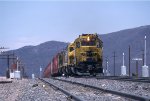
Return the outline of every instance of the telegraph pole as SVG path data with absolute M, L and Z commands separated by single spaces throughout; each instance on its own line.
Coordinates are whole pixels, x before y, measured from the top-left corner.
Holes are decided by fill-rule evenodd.
M 12 54 L 1 54 L 0 56 L 7 56 L 5 57 L 0 58 L 1 59 L 7 59 L 7 64 L 8 68 L 7 66 L 8 70 L 9 68 L 10 59 L 14 59 L 13 60 L 17 58 Z M 9 57 L 12 56 L 14 57 Z
M 7 49 L 9 48 L 1 47 L 0 48 L 1 49 Z
M 130 44 L 129 46 L 129 78 L 130 76 Z
M 114 57 L 113 55 L 114 59 L 114 77 L 115 75 L 115 59 L 116 55 L 115 54 L 115 50 L 114 52 Z
M 2 56 L 0 59 L 7 59 L 7 67 L 8 65 L 6 72 L 6 77 L 9 78 L 10 78 L 9 69 L 10 58 L 11 59 L 16 59 L 14 56 L 14 54 L 0 54 L 0 56 Z M 9 57 L 12 56 L 14 57 Z M 1 49 L 1 48 L 0 47 L 0 49 Z M 5 57 L 4 58 L 4 56 L 5 56 Z

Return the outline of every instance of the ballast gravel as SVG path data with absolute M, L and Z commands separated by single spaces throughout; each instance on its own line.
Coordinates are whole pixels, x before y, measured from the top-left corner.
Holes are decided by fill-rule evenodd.
M 84 101 L 136 101 L 134 100 L 118 96 L 113 94 L 107 93 L 97 90 L 87 87 L 80 86 L 75 84 L 67 83 L 62 81 L 51 79 L 44 79 L 47 81 L 61 88 L 62 88 L 72 94 L 78 97 Z
M 150 83 L 145 83 L 137 82 L 127 81 L 111 80 L 104 79 L 88 78 L 81 78 L 67 77 L 69 78 L 62 77 L 58 77 L 56 78 L 63 79 L 76 82 L 82 83 L 90 85 L 95 86 L 106 89 L 114 90 L 123 92 L 136 95 L 140 96 L 149 97 L 150 99 Z
M 39 80 L 31 79 L 23 79 L 21 80 L 11 80 L 13 81 L 12 83 L 0 84 L 0 101 L 68 101 L 65 95 L 60 92 L 56 91 L 52 88 L 47 88 L 47 86 L 41 83 L 39 83 Z M 47 91 L 45 90 L 48 89 Z

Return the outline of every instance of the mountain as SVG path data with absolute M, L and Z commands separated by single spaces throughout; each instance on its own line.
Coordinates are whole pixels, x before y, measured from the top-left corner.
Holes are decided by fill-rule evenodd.
M 49 62 L 55 54 L 62 50 L 63 49 L 68 45 L 68 43 L 55 41 L 49 41 L 47 42 L 46 42 L 36 46 L 26 46 L 19 49 L 10 51 L 9 53 L 12 53 L 12 51 L 14 52 L 16 56 L 18 56 L 25 68 L 26 74 L 31 77 L 31 74 L 34 73 L 39 76 L 40 66 L 44 69 Z M 7 61 L 5 60 L 0 60 L 3 62 L 0 62 L 0 67 L 4 70 L 2 71 L 0 71 L 0 75 L 5 75 L 5 73 L 7 65 L 6 66 Z M 1 63 L 3 63 L 5 64 L 2 64 L 2 68 L 1 66 Z
M 144 37 L 146 34 L 147 38 L 147 64 L 150 68 L 150 59 L 150 25 L 146 25 L 148 26 L 143 26 L 135 28 L 123 30 L 106 34 L 99 35 L 100 38 L 102 39 L 104 48 L 103 57 L 103 67 L 106 68 L 106 57 L 108 57 L 109 66 L 109 70 L 112 75 L 113 75 L 114 63 L 113 53 L 115 50 L 116 54 L 116 74 L 119 75 L 120 75 L 120 70 L 122 63 L 122 54 L 124 51 L 125 55 L 125 64 L 127 67 L 127 73 L 128 71 L 128 49 L 130 44 L 131 50 L 131 73 L 135 71 L 135 65 L 136 67 L 135 61 L 132 60 L 132 58 L 142 58 L 143 51 L 142 51 L 144 48 Z M 19 49 L 13 50 L 12 50 L 21 60 L 25 68 L 25 70 L 28 76 L 31 76 L 32 73 L 34 73 L 39 76 L 40 66 L 44 69 L 54 55 L 63 49 L 65 49 L 68 44 L 69 43 L 54 41 L 49 41 L 47 42 L 46 42 L 36 46 L 26 46 Z M 5 72 L 7 65 L 6 66 L 7 61 L 1 59 L 0 62 L 0 69 L 1 67 L 0 75 L 5 75 Z M 140 74 L 142 63 L 142 61 L 139 61 L 139 72 Z
M 123 51 L 125 54 L 125 66 L 127 66 L 127 72 L 128 74 L 129 60 L 129 46 L 130 44 L 131 55 L 131 64 L 130 69 L 131 67 L 131 73 L 135 73 L 136 62 L 132 60 L 134 58 L 142 58 L 142 56 L 144 48 L 144 40 L 145 34 L 147 37 L 147 65 L 150 67 L 150 61 L 149 62 L 148 60 L 150 60 L 150 29 L 150 25 L 146 25 L 148 26 L 143 26 L 135 28 L 123 30 L 115 32 L 114 32 L 107 34 L 99 35 L 99 37 L 103 40 L 104 52 L 104 67 L 106 67 L 106 57 L 108 57 L 109 67 L 109 71 L 110 69 L 111 74 L 113 74 L 114 64 L 114 60 L 113 55 L 114 57 L 114 50 L 116 54 L 116 66 L 117 75 L 120 75 L 120 71 L 122 63 L 122 57 Z M 141 73 L 141 71 L 142 61 L 139 61 L 139 73 Z

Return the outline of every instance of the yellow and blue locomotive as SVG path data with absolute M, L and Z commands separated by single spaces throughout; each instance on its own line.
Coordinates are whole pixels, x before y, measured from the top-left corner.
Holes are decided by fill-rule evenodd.
M 103 43 L 99 38 L 97 34 L 81 34 L 83 35 L 79 35 L 79 36 L 74 42 L 69 44 L 66 49 L 57 54 L 53 59 L 51 63 L 53 65 L 49 65 L 51 69 L 48 70 L 51 70 L 50 75 L 60 75 L 64 74 L 69 75 L 90 75 L 88 74 L 96 75 L 102 73 L 103 73 L 102 63 L 103 59 L 102 57 L 103 49 Z M 55 65 L 53 68 L 54 63 Z M 57 67 L 56 64 L 56 62 L 57 63 Z M 51 71 L 54 70 L 56 71 Z

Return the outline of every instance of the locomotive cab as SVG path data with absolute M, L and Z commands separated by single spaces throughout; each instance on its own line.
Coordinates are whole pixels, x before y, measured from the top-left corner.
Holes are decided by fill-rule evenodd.
M 74 43 L 75 43 L 75 56 L 73 56 L 77 59 L 75 59 L 76 71 L 77 71 L 81 74 L 85 74 L 90 73 L 90 74 L 95 73 L 102 73 L 103 69 L 102 68 L 102 41 L 98 38 L 97 34 L 83 34 L 79 36 L 80 37 L 76 39 Z

